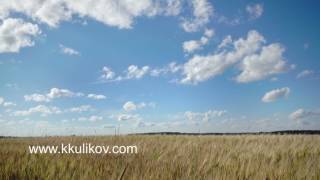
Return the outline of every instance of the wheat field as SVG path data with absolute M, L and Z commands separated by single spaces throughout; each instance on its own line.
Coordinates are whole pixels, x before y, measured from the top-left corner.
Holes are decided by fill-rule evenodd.
M 320 135 L 244 135 L 222 136 L 137 136 L 128 136 L 75 137 L 13 138 L 6 138 L 0 139 L 0 179 L 115 179 L 198 179 L 320 179 Z M 67 154 L 29 154 L 28 145 L 57 145 L 64 143 L 80 144 L 84 142 L 89 142 L 95 144 L 122 145 L 135 145 L 139 148 L 137 154 Z

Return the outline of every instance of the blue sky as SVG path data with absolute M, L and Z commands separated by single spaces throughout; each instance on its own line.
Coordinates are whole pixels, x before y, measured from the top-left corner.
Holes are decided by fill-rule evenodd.
M 134 1 L 126 0 L 119 1 L 108 0 L 91 3 L 87 0 L 81 1 L 39 1 L 33 0 L 26 2 L 16 0 L 0 2 L 0 135 L 32 136 L 37 135 L 98 134 L 113 134 L 115 127 L 120 128 L 120 133 L 146 132 L 153 131 L 219 132 L 266 131 L 293 129 L 320 129 L 320 102 L 320 70 L 319 39 L 320 25 L 318 21 L 319 13 L 316 8 L 320 4 L 315 1 L 251 1 L 167 0 L 163 1 L 151 0 Z

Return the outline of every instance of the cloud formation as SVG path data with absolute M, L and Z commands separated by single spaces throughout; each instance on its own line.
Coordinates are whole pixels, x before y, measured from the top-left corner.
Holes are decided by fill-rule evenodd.
M 212 54 L 206 55 L 194 55 L 188 62 L 184 64 L 183 71 L 183 77 L 180 82 L 186 84 L 196 84 L 214 77 L 223 73 L 228 68 L 239 62 L 239 70 L 242 72 L 234 79 L 240 83 L 246 83 L 261 80 L 273 75 L 285 72 L 290 68 L 283 57 L 284 48 L 279 44 L 275 43 L 265 46 L 266 40 L 261 34 L 254 30 L 248 31 L 247 38 L 239 38 L 238 40 L 232 41 L 231 37 L 223 40 L 219 47 L 221 48 L 226 47 L 229 43 L 231 47 L 222 49 Z
M 64 46 L 64 45 L 61 44 L 59 45 L 61 53 L 72 56 L 79 56 L 80 54 L 81 53 L 76 50 L 72 48 Z
M 52 88 L 49 93 L 45 94 L 37 94 L 37 93 L 29 95 L 25 95 L 24 97 L 25 101 L 45 102 L 49 102 L 53 99 L 65 97 L 80 97 L 84 95 L 83 93 L 76 93 L 71 91 L 67 89 Z
M 13 116 L 28 116 L 30 115 L 39 113 L 42 116 L 46 116 L 52 114 L 59 114 L 63 112 L 57 107 L 50 107 L 43 105 L 39 105 L 34 107 L 27 109 L 29 110 L 15 111 L 13 114 Z
M 51 27 L 56 27 L 63 21 L 70 21 L 74 17 L 81 17 L 79 18 L 87 17 L 103 23 L 105 25 L 117 27 L 121 29 L 127 28 L 125 29 L 131 28 L 135 18 L 141 16 L 151 17 L 156 15 L 175 16 L 179 14 L 181 6 L 180 0 L 173 1 L 173 0 L 158 1 L 148 0 L 131 1 L 125 0 L 106 0 L 96 1 L 84 0 L 80 1 L 74 0 L 32 0 L 25 2 L 18 0 L 13 0 L 11 1 L 1 1 L 0 6 L 0 19 L 4 19 L 15 13 L 20 13 L 32 18 L 35 21 L 46 24 Z
M 214 30 L 212 29 L 206 29 L 203 36 L 202 36 L 200 40 L 192 40 L 183 42 L 183 48 L 184 52 L 189 53 L 191 53 L 197 50 L 198 50 L 202 49 L 204 45 L 208 44 L 210 37 L 211 39 L 214 35 Z
M 300 79 L 310 76 L 314 74 L 314 71 L 310 70 L 305 70 L 301 71 L 301 72 L 297 74 L 296 78 L 299 79 Z
M 202 28 L 203 27 L 208 23 L 210 22 L 210 18 L 212 17 L 214 9 L 212 5 L 206 0 L 192 0 L 191 2 L 193 10 L 193 17 L 191 18 L 184 18 L 181 24 L 182 28 L 187 32 L 195 32 Z
M 227 112 L 226 110 L 210 110 L 206 112 L 196 112 L 188 111 L 184 113 L 185 118 L 190 121 L 195 122 L 208 122 L 217 118 L 224 116 Z
M 308 120 L 310 118 L 319 118 L 320 116 L 320 111 L 306 110 L 301 108 L 291 113 L 289 116 L 290 119 L 298 121 L 304 120 Z
M 88 94 L 87 97 L 91 99 L 97 100 L 101 100 L 106 99 L 106 96 L 105 95 L 93 94 Z
M 127 80 L 134 79 L 140 79 L 146 75 L 150 72 L 150 68 L 149 66 L 145 66 L 141 67 L 141 68 L 136 65 L 131 65 L 129 66 L 128 66 L 127 70 L 124 71 L 122 75 L 116 76 L 116 73 L 113 72 L 112 69 L 106 66 L 104 66 L 102 70 L 102 74 L 99 78 L 106 82 L 111 82 Z
M 37 36 L 42 33 L 38 27 L 38 25 L 27 22 L 21 19 L 8 18 L 8 19 L 3 20 L 1 24 L 0 25 L 0 53 L 15 53 L 19 52 L 21 48 L 34 46 L 34 43 L 33 38 Z M 0 11 L 1 13 L 1 9 L 0 7 Z M 1 7 L 1 2 L 0 5 Z M 1 23 L 1 18 L 0 21 Z
M 288 97 L 290 93 L 290 89 L 291 88 L 286 87 L 279 89 L 275 89 L 270 91 L 266 93 L 265 94 L 262 98 L 261 100 L 266 103 L 273 102 L 281 98 Z
M 127 101 L 123 106 L 123 109 L 128 112 L 133 111 L 147 107 L 153 107 L 153 108 L 155 107 L 155 103 L 149 102 L 151 103 L 140 102 L 142 103 L 135 104 L 135 103 L 131 101 Z

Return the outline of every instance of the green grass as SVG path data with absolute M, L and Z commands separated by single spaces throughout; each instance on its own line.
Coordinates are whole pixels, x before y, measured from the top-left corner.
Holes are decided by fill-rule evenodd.
M 242 135 L 240 136 L 144 136 L 69 137 L 23 138 L 0 139 L 0 179 L 115 179 L 132 179 L 255 179 L 320 179 L 320 135 Z M 59 145 L 63 143 L 81 144 L 85 142 L 100 145 L 136 145 L 138 149 L 138 154 L 117 155 L 113 154 L 100 155 L 86 154 L 29 154 L 28 145 Z

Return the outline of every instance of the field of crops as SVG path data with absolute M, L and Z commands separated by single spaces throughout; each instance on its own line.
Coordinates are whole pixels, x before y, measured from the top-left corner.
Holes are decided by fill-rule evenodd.
M 224 136 L 162 136 L 115 136 L 93 137 L 54 137 L 32 138 L 0 138 L 0 179 L 116 179 L 239 179 L 320 179 L 320 135 L 246 135 Z M 81 144 L 85 142 L 94 144 L 119 145 L 136 145 L 138 149 L 138 154 L 29 154 L 28 145 L 57 145 L 65 143 Z

